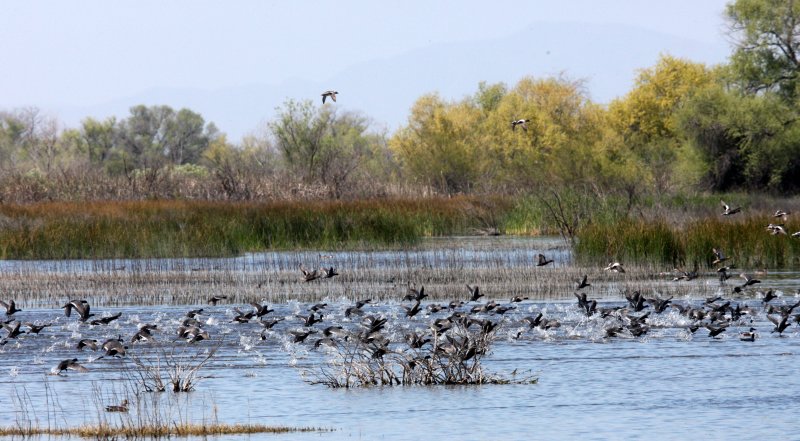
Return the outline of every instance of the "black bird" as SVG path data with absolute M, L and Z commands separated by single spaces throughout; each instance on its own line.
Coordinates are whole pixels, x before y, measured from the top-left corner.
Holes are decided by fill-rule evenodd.
M 313 312 L 318 312 L 326 307 L 327 307 L 327 303 L 318 303 L 313 305 L 308 309 Z
M 531 316 L 526 317 L 521 320 L 523 322 L 527 324 L 531 329 L 536 327 L 539 326 L 542 321 L 543 315 L 540 311 L 535 317 Z
M 28 333 L 35 334 L 39 334 L 43 329 L 52 325 L 53 324 L 49 323 L 41 325 L 37 325 L 33 323 L 25 323 L 23 324 L 29 328 L 29 329 Z
M 313 312 L 307 316 L 297 315 L 295 316 L 300 319 L 304 321 L 304 326 L 309 327 L 313 326 L 316 323 L 322 322 L 324 316 L 321 313 L 318 318 L 314 312 Z
M 477 284 L 474 288 L 467 284 L 466 286 L 470 294 L 470 298 L 469 300 L 470 302 L 474 302 L 479 301 L 477 300 L 484 295 L 480 293 L 480 291 L 479 287 Z
M 408 294 L 404 297 L 403 301 L 410 300 L 416 301 L 418 302 L 428 296 L 425 292 L 424 286 L 421 286 L 419 290 L 418 290 L 411 286 L 408 286 Z
M 781 316 L 781 318 L 779 319 L 773 316 L 767 315 L 767 317 L 775 326 L 771 333 L 778 332 L 780 336 L 789 325 L 788 319 L 790 315 L 786 314 Z
M 746 281 L 740 286 L 742 288 L 759 283 L 761 283 L 761 281 L 757 279 L 753 278 L 747 274 L 741 272 L 740 277 Z
M 553 260 L 551 259 L 547 259 L 543 254 L 539 253 L 538 256 L 537 266 L 544 266 L 549 264 L 553 262 Z
M 401 305 L 404 310 L 406 311 L 405 313 L 407 317 L 412 317 L 419 313 L 421 309 L 419 300 L 418 302 L 417 300 L 414 305 L 410 307 L 403 305 Z
M 577 282 L 577 288 L 578 290 L 591 286 L 591 284 L 587 282 L 588 279 L 588 275 L 584 275 L 582 279 L 578 281 Z
M 585 310 L 587 309 L 588 302 L 586 293 L 574 293 L 577 299 L 579 308 Z
M 727 325 L 722 325 L 718 327 L 715 327 L 711 325 L 707 325 L 705 326 L 709 331 L 709 337 L 715 337 L 726 330 L 727 329 Z
M 300 269 L 303 275 L 303 278 L 305 282 L 309 282 L 317 279 L 321 277 L 317 269 L 311 270 L 307 270 L 301 263 L 300 268 Z
M 248 323 L 255 316 L 256 312 L 251 310 L 252 311 L 245 312 L 241 311 L 237 306 L 233 308 L 236 314 L 233 318 L 232 322 L 233 321 L 240 323 Z
M 90 324 L 93 325 L 106 325 L 120 318 L 121 316 L 121 312 L 117 313 L 117 314 L 93 320 Z
M 213 296 L 207 300 L 208 305 L 216 306 L 219 301 L 220 303 L 220 301 L 228 298 L 227 295 L 222 295 L 218 296 Z
M 20 330 L 21 322 L 11 322 L 14 324 L 3 324 L 3 327 L 9 332 L 5 339 L 11 339 L 16 338 L 20 335 L 27 332 Z
M 88 372 L 87 368 L 78 363 L 77 357 L 72 359 L 67 359 L 62 361 L 52 370 L 55 374 L 60 375 L 62 371 L 69 370 L 73 370 L 77 372 L 84 373 Z
M 335 276 L 339 275 L 339 273 L 335 271 L 334 267 L 331 266 L 330 268 L 322 268 L 324 278 L 331 278 Z
M 274 309 L 270 309 L 268 304 L 261 305 L 260 303 L 251 302 L 250 305 L 254 307 L 255 309 L 255 316 L 259 318 L 271 312 L 274 312 Z
M 712 247 L 712 251 L 715 257 L 715 261 L 712 261 L 712 265 L 715 265 L 724 261 L 728 259 L 721 250 Z
M 293 335 L 293 342 L 296 343 L 302 343 L 307 337 L 316 332 L 316 331 L 312 329 L 310 330 L 292 330 L 288 332 Z
M 71 314 L 71 310 L 75 310 L 80 316 L 80 322 L 85 322 L 91 317 L 95 315 L 90 312 L 90 307 L 89 303 L 85 300 L 72 300 L 60 308 L 65 309 L 65 315 L 69 318 Z
M 277 318 L 268 320 L 264 320 L 263 317 L 260 321 L 261 325 L 263 326 L 265 330 L 273 328 L 276 324 L 284 320 L 284 318 Z
M 83 339 L 78 342 L 77 347 L 78 350 L 83 350 L 84 348 L 88 348 L 94 351 L 97 351 L 98 347 L 97 342 L 98 344 L 98 341 L 94 339 Z
M 762 303 L 766 304 L 778 297 L 774 293 L 772 289 L 769 289 L 762 300 Z
M 1 306 L 6 309 L 6 315 L 10 316 L 17 312 L 19 312 L 23 310 L 17 308 L 16 305 L 15 300 L 11 300 L 7 302 L 3 301 L 0 300 L 0 306 Z
M 193 318 L 197 315 L 198 315 L 202 314 L 203 310 L 203 308 L 198 308 L 200 309 L 189 310 L 191 311 L 187 312 L 186 317 Z

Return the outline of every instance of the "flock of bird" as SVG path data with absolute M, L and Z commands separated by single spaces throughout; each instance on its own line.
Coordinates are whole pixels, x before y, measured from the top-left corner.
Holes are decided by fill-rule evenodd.
M 5 334 L 0 342 L 0 351 L 14 350 L 60 326 L 60 337 L 73 353 L 56 363 L 50 373 L 61 376 L 65 371 L 89 372 L 88 364 L 103 358 L 125 358 L 138 345 L 167 343 L 191 345 L 210 340 L 221 326 L 258 325 L 254 338 L 262 340 L 281 339 L 290 344 L 335 348 L 348 342 L 360 341 L 375 359 L 395 351 L 400 344 L 413 350 L 436 344 L 435 350 L 452 355 L 470 350 L 466 341 L 448 335 L 458 324 L 465 330 L 475 326 L 486 335 L 505 328 L 509 339 L 549 339 L 561 329 L 563 335 L 574 335 L 580 327 L 595 330 L 594 339 L 640 338 L 657 328 L 676 329 L 688 336 L 704 328 L 708 338 L 719 338 L 734 328 L 739 340 L 752 342 L 759 338 L 758 328 L 768 321 L 772 323 L 769 333 L 781 336 L 794 324 L 800 325 L 800 314 L 795 312 L 800 305 L 800 293 L 777 293 L 773 290 L 746 292 L 763 282 L 748 274 L 740 273 L 742 283 L 733 287 L 730 298 L 715 296 L 701 301 L 679 300 L 633 291 L 623 292 L 624 301 L 598 301 L 587 294 L 592 285 L 588 273 L 574 283 L 575 303 L 555 310 L 530 301 L 527 297 L 515 296 L 506 301 L 487 300 L 487 294 L 477 285 L 467 284 L 463 298 L 444 303 L 430 302 L 424 287 L 409 283 L 406 294 L 395 303 L 378 304 L 368 297 L 347 305 L 316 304 L 301 306 L 271 305 L 254 302 L 244 305 L 227 305 L 227 295 L 216 295 L 206 299 L 207 307 L 190 309 L 181 317 L 158 323 L 146 323 L 130 320 L 124 325 L 135 325 L 124 338 L 119 324 L 123 312 L 97 314 L 86 299 L 69 299 L 61 307 L 64 319 L 50 317 L 44 322 L 16 319 L 27 314 L 14 300 L 0 300 L 6 316 L 2 323 Z M 300 283 L 322 283 L 339 275 L 333 266 L 309 269 L 300 264 Z M 713 248 L 711 252 L 721 286 L 725 286 L 734 267 L 721 249 Z M 690 271 L 674 269 L 673 281 L 688 281 L 703 277 L 696 266 Z M 611 262 L 602 270 L 623 277 L 626 271 L 621 262 Z M 539 253 L 530 266 L 543 267 L 552 264 L 553 260 Z M 725 216 L 741 213 L 741 209 L 723 203 Z M 783 225 L 769 225 L 772 234 L 786 234 Z M 78 355 L 87 351 L 99 353 L 81 362 Z M 786 219 L 789 213 L 778 210 L 774 216 Z M 110 406 L 108 411 L 123 411 L 121 407 Z M 563 327 L 571 328 L 569 333 L 563 333 Z M 252 332 L 251 328 L 242 328 L 242 332 Z M 670 319 L 657 319 L 664 314 Z

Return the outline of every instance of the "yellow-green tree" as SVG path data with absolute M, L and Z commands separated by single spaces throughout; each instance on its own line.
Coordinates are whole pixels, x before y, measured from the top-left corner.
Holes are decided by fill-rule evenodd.
M 614 101 L 609 105 L 609 123 L 619 135 L 621 140 L 642 163 L 642 168 L 647 171 L 648 182 L 656 192 L 660 193 L 672 189 L 677 182 L 685 183 L 685 180 L 674 179 L 673 173 L 682 167 L 678 164 L 683 156 L 681 150 L 686 148 L 677 131 L 676 114 L 683 104 L 699 91 L 713 85 L 717 76 L 713 70 L 701 63 L 697 63 L 663 54 L 653 67 L 641 71 L 636 79 L 634 88 L 622 98 Z

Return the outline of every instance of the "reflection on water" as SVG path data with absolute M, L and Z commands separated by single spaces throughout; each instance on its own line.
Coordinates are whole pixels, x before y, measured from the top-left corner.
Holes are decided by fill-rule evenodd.
M 300 346 L 289 342 L 287 331 L 302 327 L 295 315 L 304 313 L 310 304 L 296 301 L 276 305 L 273 315 L 286 318 L 261 340 L 259 323 L 233 324 L 234 306 L 246 309 L 242 303 L 205 306 L 201 320 L 213 339 L 192 345 L 179 343 L 189 351 L 206 351 L 222 341 L 218 354 L 209 363 L 195 392 L 176 396 L 170 393 L 154 394 L 186 418 L 202 421 L 246 422 L 336 429 L 329 433 L 304 433 L 268 436 L 275 439 L 705 439 L 785 439 L 794 429 L 800 402 L 795 397 L 800 381 L 795 373 L 800 357 L 800 335 L 794 323 L 780 336 L 773 332 L 760 299 L 752 297 L 735 300 L 753 311 L 714 339 L 702 327 L 694 334 L 686 328 L 691 322 L 671 308 L 661 315 L 651 314 L 649 333 L 641 337 L 603 338 L 608 318 L 582 315 L 573 300 L 526 301 L 503 316 L 485 315 L 492 320 L 502 320 L 492 352 L 485 360 L 486 370 L 504 375 L 535 371 L 539 384 L 448 387 L 392 387 L 345 390 L 310 384 L 301 376 L 327 360 L 326 352 L 313 350 L 313 340 Z M 14 425 L 21 396 L 33 404 L 39 421 L 87 423 L 97 419 L 97 403 L 110 404 L 130 391 L 123 381 L 129 360 L 97 358 L 98 353 L 77 351 L 74 344 L 82 338 L 104 339 L 121 335 L 127 342 L 141 323 L 158 323 L 157 341 L 171 342 L 185 312 L 198 306 L 181 305 L 97 307 L 98 317 L 122 311 L 121 319 L 108 325 L 79 324 L 74 316 L 68 319 L 59 308 L 25 308 L 13 317 L 24 322 L 54 323 L 37 335 L 23 335 L 0 347 L 0 426 Z M 396 300 L 366 307 L 370 313 L 390 318 L 389 334 L 394 342 L 409 329 L 424 330 L 434 318 L 446 316 L 445 312 L 406 319 Z M 442 251 L 435 246 L 408 255 L 429 262 L 441 261 L 435 253 L 460 252 L 496 259 L 507 249 L 509 261 L 527 259 L 526 247 L 507 244 L 482 248 L 487 242 L 481 240 L 468 251 Z M 763 279 L 763 288 L 779 288 L 782 296 L 772 302 L 779 306 L 796 302 L 797 272 L 768 273 Z M 217 265 L 294 265 L 289 253 L 269 253 L 219 261 Z M 349 302 L 330 301 L 321 328 L 335 323 L 356 328 L 358 320 L 343 316 Z M 48 265 L 54 271 L 94 271 L 87 262 L 5 263 L 4 271 L 15 271 L 15 265 Z M 77 357 L 91 370 L 87 374 L 47 375 L 60 360 Z M 520 319 L 540 312 L 563 323 L 552 330 L 528 329 Z M 365 253 L 355 260 L 366 266 L 392 262 L 381 253 Z M 177 260 L 153 262 L 115 261 L 129 271 L 132 265 L 177 265 Z M 737 335 L 753 325 L 759 335 L 754 342 L 741 342 Z M 132 352 L 144 353 L 154 345 L 125 342 Z M 702 306 L 702 297 L 676 298 L 676 303 Z M 625 306 L 621 298 L 607 298 L 599 307 Z M 191 262 L 181 259 L 184 265 L 209 264 L 210 259 Z M 563 256 L 558 261 L 566 269 L 570 260 Z

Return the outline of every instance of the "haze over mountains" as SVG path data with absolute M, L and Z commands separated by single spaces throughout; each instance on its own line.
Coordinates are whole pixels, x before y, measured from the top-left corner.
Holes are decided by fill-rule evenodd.
M 540 77 L 564 75 L 573 79 L 584 79 L 589 96 L 596 102 L 606 103 L 630 90 L 638 70 L 653 66 L 661 52 L 710 64 L 724 62 L 731 49 L 720 39 L 714 42 L 693 40 L 630 26 L 571 23 L 533 23 L 523 30 L 505 38 L 465 42 L 435 44 L 393 56 L 352 65 L 322 82 L 296 78 L 276 84 L 253 84 L 212 90 L 192 88 L 151 88 L 131 96 L 120 96 L 109 101 L 83 106 L 51 105 L 47 103 L 32 103 L 57 117 L 69 127 L 76 127 L 84 117 L 104 118 L 113 115 L 124 118 L 132 105 L 168 105 L 174 108 L 186 107 L 202 114 L 207 121 L 212 121 L 235 142 L 256 130 L 275 115 L 275 108 L 288 99 L 320 101 L 320 92 L 329 89 L 339 90 L 339 110 L 360 111 L 373 119 L 375 128 L 393 131 L 405 122 L 413 102 L 423 94 L 435 92 L 448 99 L 458 99 L 476 92 L 479 81 L 504 82 L 511 87 L 525 75 Z

